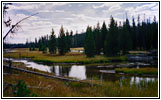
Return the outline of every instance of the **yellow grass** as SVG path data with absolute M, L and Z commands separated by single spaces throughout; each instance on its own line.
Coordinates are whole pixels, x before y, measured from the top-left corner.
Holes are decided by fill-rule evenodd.
M 130 54 L 134 54 L 143 53 L 149 53 L 146 51 L 129 51 Z
M 70 48 L 70 50 L 84 50 L 84 48 L 83 47 L 80 47 L 76 48 Z
M 87 55 L 80 53 L 73 53 L 71 52 L 64 55 L 60 55 L 56 54 L 52 55 L 48 53 L 46 54 L 41 53 L 43 52 L 37 51 L 30 51 L 27 49 L 22 48 L 22 49 L 20 48 L 15 50 L 17 51 L 16 52 L 12 52 L 4 54 L 4 57 L 20 58 L 32 58 L 33 61 L 38 62 L 54 63 L 79 63 L 83 64 L 96 63 L 105 63 L 110 62 L 111 59 L 119 59 L 124 61 L 125 59 L 126 61 L 126 57 L 123 56 L 119 57 L 105 57 L 101 55 L 97 55 L 93 58 L 89 58 L 85 56 Z
M 114 82 L 104 81 L 100 84 L 95 86 L 90 86 L 86 84 L 83 83 L 73 82 L 68 83 L 68 82 L 55 79 L 46 78 L 41 76 L 31 74 L 23 72 L 16 71 L 12 71 L 12 74 L 4 74 L 3 77 L 3 82 L 12 83 L 10 84 L 15 84 L 20 80 L 24 81 L 28 86 L 34 86 L 38 87 L 39 86 L 41 88 L 29 88 L 32 92 L 33 93 L 37 94 L 40 97 L 127 97 L 152 97 L 150 96 L 157 97 L 158 95 L 158 81 L 152 82 L 150 82 L 146 84 L 144 84 L 144 86 L 141 90 L 136 86 L 134 85 L 130 86 L 128 80 L 124 82 L 123 83 L 121 87 L 120 88 L 119 81 Z M 3 92 L 3 96 L 6 97 L 12 97 L 14 96 L 13 93 L 11 86 L 10 88 Z M 25 65 L 21 63 L 13 63 L 14 66 L 18 67 L 25 68 Z M 8 70 L 4 68 L 3 72 L 6 73 L 7 71 Z M 100 80 L 94 80 L 94 82 L 98 82 Z M 3 86 L 3 90 L 5 87 L 6 86 Z M 6 63 L 4 62 L 4 64 L 8 64 Z M 21 66 L 18 65 L 22 64 L 21 65 Z M 29 69 L 32 70 L 34 69 Z M 45 86 L 45 90 L 44 88 Z

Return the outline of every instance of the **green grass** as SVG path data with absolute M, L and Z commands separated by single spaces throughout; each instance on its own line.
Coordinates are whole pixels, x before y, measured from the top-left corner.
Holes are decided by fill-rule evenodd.
M 127 59 L 128 58 L 124 56 L 112 57 L 105 57 L 101 55 L 97 55 L 93 58 L 89 58 L 85 56 L 87 55 L 80 53 L 66 53 L 68 54 L 61 56 L 63 55 L 54 54 L 56 55 L 44 54 L 42 52 L 38 51 L 29 51 L 28 49 L 20 48 L 15 50 L 17 51 L 16 52 L 12 52 L 4 54 L 4 57 L 19 58 L 31 58 L 33 61 L 37 62 L 50 63 L 48 64 L 53 63 L 73 63 L 86 64 L 103 63 L 117 62 L 126 61 Z
M 158 69 L 156 68 L 138 68 L 140 69 L 134 68 L 117 68 L 115 69 L 116 73 L 120 73 L 131 74 L 144 75 L 158 75 Z

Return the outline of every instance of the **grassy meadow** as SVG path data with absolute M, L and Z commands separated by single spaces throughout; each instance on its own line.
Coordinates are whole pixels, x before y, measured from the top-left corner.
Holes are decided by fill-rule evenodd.
M 4 57 L 19 58 L 30 58 L 35 62 L 53 63 L 75 63 L 84 64 L 101 63 L 109 63 L 115 61 L 126 61 L 127 59 L 128 58 L 124 56 L 112 57 L 105 57 L 102 55 L 98 55 L 93 58 L 90 58 L 86 57 L 86 55 L 82 53 L 76 52 L 70 52 L 64 55 L 62 55 L 56 54 L 52 55 L 48 53 L 44 54 L 42 52 L 38 51 L 29 51 L 29 49 L 27 48 L 18 48 L 20 49 L 15 49 L 15 52 L 11 52 L 4 54 Z

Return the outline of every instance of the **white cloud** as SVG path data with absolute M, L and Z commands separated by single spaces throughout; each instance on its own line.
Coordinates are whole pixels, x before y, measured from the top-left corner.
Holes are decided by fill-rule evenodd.
M 102 5 L 98 5 L 98 6 L 95 5 L 91 6 L 95 9 L 102 8 L 106 5 L 103 4 Z
M 39 6 L 34 4 L 29 4 L 31 5 L 22 5 L 18 6 L 12 5 L 9 6 L 9 11 L 12 10 L 31 10 L 39 8 Z
M 38 12 L 40 13 L 45 12 L 46 13 L 50 13 L 54 11 L 48 10 L 39 10 Z
M 148 4 L 140 6 L 138 6 L 134 9 L 132 10 L 136 12 L 138 11 L 142 11 L 150 8 L 156 5 L 155 3 L 151 3 L 153 4 Z
M 104 3 L 100 5 L 95 6 L 97 5 L 95 5 L 91 6 L 95 9 L 106 7 L 109 7 L 107 8 L 115 6 L 119 6 L 123 3 Z
M 120 5 L 113 5 L 115 6 L 111 6 L 109 9 L 110 12 L 117 10 L 119 10 L 121 8 Z
M 63 10 L 55 10 L 55 12 L 61 13 L 65 11 Z
M 158 11 L 159 9 L 159 7 L 157 6 L 150 8 L 155 11 Z
M 54 3 L 51 5 L 56 6 L 62 6 L 70 3 Z

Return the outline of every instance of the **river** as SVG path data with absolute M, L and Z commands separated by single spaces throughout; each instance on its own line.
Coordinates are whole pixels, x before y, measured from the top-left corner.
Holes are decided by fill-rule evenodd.
M 41 71 L 50 72 L 48 73 L 53 73 L 53 75 L 60 76 L 65 77 L 63 76 L 68 77 L 75 78 L 80 80 L 84 80 L 88 79 L 104 81 L 121 81 L 125 79 L 128 79 L 130 82 L 130 84 L 134 84 L 133 83 L 137 84 L 142 81 L 143 81 L 147 82 L 152 81 L 152 82 L 158 80 L 158 78 L 156 77 L 149 77 L 133 76 L 121 74 L 117 74 L 114 69 L 109 69 L 105 66 L 93 66 L 88 67 L 85 65 L 71 65 L 67 67 L 66 67 L 63 65 L 45 65 L 38 63 L 36 63 L 26 59 L 16 59 L 10 58 L 11 61 L 12 59 L 12 62 L 21 62 L 23 63 L 28 67 L 40 70 Z M 8 58 L 4 58 L 4 60 L 8 60 L 10 59 Z

